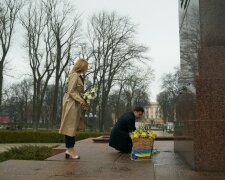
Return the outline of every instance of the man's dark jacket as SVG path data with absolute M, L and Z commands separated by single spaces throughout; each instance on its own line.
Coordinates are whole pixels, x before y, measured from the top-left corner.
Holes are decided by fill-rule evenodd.
M 110 146 L 120 151 L 120 152 L 129 153 L 131 152 L 132 148 L 132 141 L 129 135 L 129 132 L 136 130 L 135 125 L 135 117 L 133 112 L 126 112 L 128 113 L 124 113 L 118 120 L 113 128 L 111 132 L 109 143 Z

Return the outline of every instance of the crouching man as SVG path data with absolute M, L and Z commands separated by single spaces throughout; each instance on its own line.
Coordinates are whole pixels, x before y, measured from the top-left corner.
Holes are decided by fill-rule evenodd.
M 143 115 L 144 111 L 145 110 L 141 107 L 135 107 L 133 111 L 131 112 L 127 112 L 120 116 L 120 117 L 113 128 L 111 132 L 109 143 L 109 147 L 110 146 L 123 153 L 130 153 L 132 149 L 132 141 L 129 135 L 129 133 L 136 130 L 135 124 L 135 120 L 139 118 Z

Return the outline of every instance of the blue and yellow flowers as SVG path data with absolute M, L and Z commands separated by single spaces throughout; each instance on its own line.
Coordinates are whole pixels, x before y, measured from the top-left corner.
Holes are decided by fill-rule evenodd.
M 137 160 L 148 159 L 151 157 L 153 150 L 154 139 L 156 138 L 156 133 L 155 133 L 152 131 L 136 130 L 132 132 L 131 131 L 130 136 L 132 140 L 133 145 L 131 155 L 131 159 L 133 160 Z

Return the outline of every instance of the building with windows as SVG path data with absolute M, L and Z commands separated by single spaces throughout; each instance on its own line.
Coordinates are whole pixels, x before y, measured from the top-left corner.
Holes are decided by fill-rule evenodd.
M 159 103 L 157 102 L 150 102 L 149 105 L 145 106 L 144 120 L 144 124 L 146 125 L 150 125 L 150 126 L 154 125 L 158 126 L 159 125 L 163 125 L 164 123 L 160 109 Z

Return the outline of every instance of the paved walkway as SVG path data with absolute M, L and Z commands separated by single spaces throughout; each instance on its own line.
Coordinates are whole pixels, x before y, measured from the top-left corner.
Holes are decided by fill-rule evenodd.
M 44 146 L 52 147 L 53 146 L 59 146 L 64 144 L 61 143 L 0 143 L 0 153 L 6 151 L 12 147 L 19 147 L 25 145 L 29 145 Z M 169 137 L 173 136 L 173 134 L 161 131 L 154 131 L 157 135 L 159 137 Z
M 156 131 L 152 130 L 157 134 L 157 137 L 173 137 L 173 133 L 169 133 L 165 131 L 164 132 L 162 131 Z
M 155 141 L 155 147 L 161 152 L 152 156 L 152 159 L 144 161 L 131 161 L 127 154 L 122 154 L 111 148 L 105 143 L 93 143 L 92 138 L 77 142 L 76 148 L 82 158 L 79 160 L 71 160 L 73 159 L 66 160 L 63 153 L 51 157 L 44 161 L 39 161 L 11 160 L 0 163 L 0 179 L 3 180 L 64 180 L 97 179 L 127 179 L 131 180 L 134 179 L 143 180 L 141 179 L 150 180 L 221 180 L 225 180 L 225 173 L 196 172 L 192 170 L 181 160 L 177 154 L 173 152 L 173 141 Z

